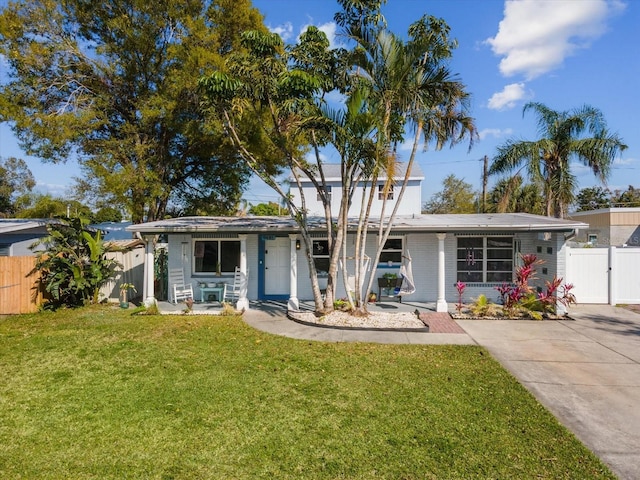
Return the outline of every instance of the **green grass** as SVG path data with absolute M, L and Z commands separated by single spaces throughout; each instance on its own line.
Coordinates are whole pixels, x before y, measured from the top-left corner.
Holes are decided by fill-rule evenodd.
M 565 429 L 481 347 L 331 344 L 282 338 L 255 331 L 236 317 L 173 316 L 132 316 L 112 306 L 76 310 L 0 319 L 0 478 L 146 478 L 169 479 L 218 478 L 225 479 L 266 478 L 274 479 L 371 478 L 409 479 L 504 478 L 614 478 L 604 465 Z

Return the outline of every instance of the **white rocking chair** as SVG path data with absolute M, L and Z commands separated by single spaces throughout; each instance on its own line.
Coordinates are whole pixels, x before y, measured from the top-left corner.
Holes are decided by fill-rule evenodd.
M 168 280 L 170 285 L 172 285 L 172 289 L 173 295 L 172 301 L 175 305 L 181 300 L 194 299 L 193 288 L 191 284 L 186 284 L 184 278 L 184 273 L 182 269 L 169 269 L 169 276 Z
M 230 301 L 238 301 L 240 297 L 240 294 L 243 280 L 243 276 L 241 272 L 239 267 L 235 267 L 233 284 L 228 286 L 225 291 L 224 298 L 223 296 L 225 302 Z

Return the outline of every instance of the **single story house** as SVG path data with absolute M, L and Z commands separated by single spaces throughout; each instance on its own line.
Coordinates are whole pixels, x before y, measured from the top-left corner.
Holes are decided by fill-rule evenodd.
M 590 244 L 593 246 L 632 246 L 636 247 L 640 246 L 640 208 L 636 207 L 622 207 L 618 208 L 606 208 L 594 210 L 577 212 L 570 214 L 570 218 L 577 221 L 583 222 L 588 224 L 587 228 L 579 232 L 575 239 L 576 242 Z
M 407 251 L 412 259 L 412 269 L 416 292 L 402 301 L 436 302 L 437 311 L 447 311 L 448 303 L 457 301 L 456 281 L 466 282 L 465 302 L 483 293 L 493 300 L 499 298 L 495 286 L 513 281 L 520 254 L 534 253 L 545 262 L 538 270 L 536 286 L 543 288 L 545 280 L 565 276 L 565 244 L 588 225 L 582 222 L 518 213 L 504 214 L 482 214 L 406 215 L 396 217 L 379 264 L 370 266 L 369 274 L 380 277 L 385 273 L 397 273 Z M 145 301 L 154 301 L 154 240 L 162 235 L 168 245 L 168 269 L 183 269 L 185 281 L 193 285 L 195 298 L 199 299 L 199 285 L 211 282 L 232 282 L 235 267 L 239 267 L 245 281 L 237 304 L 238 308 L 249 308 L 249 300 L 286 300 L 290 310 L 298 309 L 300 300 L 313 299 L 306 254 L 299 228 L 292 218 L 285 217 L 185 217 L 133 225 L 126 229 L 140 235 L 146 242 L 144 295 Z M 324 218 L 315 218 L 308 223 L 313 239 L 312 257 L 319 272 L 326 268 L 328 261 Z M 366 253 L 372 257 L 375 251 L 377 224 L 372 220 Z M 345 296 L 345 289 L 339 272 L 337 297 Z M 353 252 L 354 236 L 347 235 L 347 249 Z
M 58 222 L 58 220 L 52 219 L 0 219 L 0 256 L 31 256 L 35 254 L 29 247 L 38 240 L 44 237 L 48 236 L 47 225 L 52 222 Z M 39 248 L 44 250 L 44 247 Z

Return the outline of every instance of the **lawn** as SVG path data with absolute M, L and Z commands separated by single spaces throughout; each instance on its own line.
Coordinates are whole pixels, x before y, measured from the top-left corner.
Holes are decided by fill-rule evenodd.
M 0 478 L 86 478 L 229 479 L 270 478 L 274 479 L 373 478 L 407 479 L 506 478 L 614 478 L 607 468 L 565 429 L 483 349 L 478 347 L 351 344 L 332 344 L 287 339 L 252 330 L 237 317 L 175 316 L 133 316 L 117 308 L 100 307 L 0 319 Z

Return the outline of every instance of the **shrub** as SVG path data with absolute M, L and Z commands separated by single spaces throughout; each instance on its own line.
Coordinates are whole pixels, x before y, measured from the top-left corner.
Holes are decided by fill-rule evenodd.
M 89 220 L 81 218 L 62 219 L 57 223 L 50 223 L 47 227 L 49 235 L 34 243 L 30 248 L 34 249 L 41 244 L 47 248 L 37 253 L 36 268 L 41 274 L 41 281 L 50 297 L 44 307 L 54 309 L 64 306 L 75 307 L 97 302 L 100 288 L 113 277 L 120 264 L 116 260 L 105 257 L 107 253 L 116 250 L 105 245 L 99 230 L 93 231 L 88 228 Z

